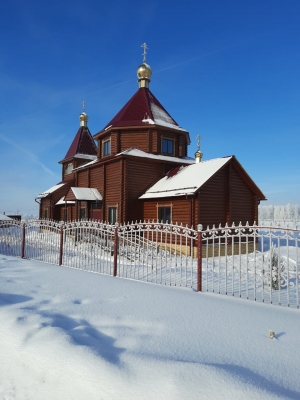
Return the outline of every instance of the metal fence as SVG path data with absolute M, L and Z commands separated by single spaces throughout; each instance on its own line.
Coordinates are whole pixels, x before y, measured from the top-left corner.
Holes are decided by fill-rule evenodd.
M 152 222 L 118 225 L 114 225 L 92 221 L 77 221 L 69 223 L 63 223 L 44 220 L 34 220 L 24 223 L 6 220 L 0 222 L 0 254 L 18 256 L 69 267 L 131 279 L 166 285 L 188 287 L 198 291 L 204 291 L 235 296 L 246 299 L 299 308 L 299 262 L 300 232 L 296 225 L 294 229 L 271 226 L 235 226 L 215 227 L 196 230 L 177 225 Z

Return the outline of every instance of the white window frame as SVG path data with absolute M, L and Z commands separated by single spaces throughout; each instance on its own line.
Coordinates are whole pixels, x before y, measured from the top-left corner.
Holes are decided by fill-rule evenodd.
M 109 138 L 110 139 L 103 140 L 102 143 L 102 155 L 103 157 L 111 155 L 111 139 Z M 105 150 L 105 145 L 108 144 L 109 142 L 109 152 L 106 153 Z

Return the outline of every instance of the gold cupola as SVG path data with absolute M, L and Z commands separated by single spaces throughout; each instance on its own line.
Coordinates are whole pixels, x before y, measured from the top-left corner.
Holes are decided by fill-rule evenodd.
M 152 74 L 152 72 L 151 68 L 146 62 L 146 51 L 148 48 L 145 42 L 144 44 L 140 46 L 144 48 L 143 59 L 143 63 L 139 66 L 137 70 L 137 74 L 139 85 L 140 88 L 145 87 L 143 88 L 148 88 L 149 86 L 150 78 Z
M 87 125 L 88 118 L 89 118 L 85 111 L 85 103 L 83 100 L 82 105 L 83 103 L 83 109 L 82 113 L 79 116 L 80 122 L 80 126 L 82 126 L 86 127 Z
M 195 161 L 196 163 L 200 163 L 202 162 L 203 154 L 200 149 L 200 135 L 197 135 L 197 150 L 195 154 Z

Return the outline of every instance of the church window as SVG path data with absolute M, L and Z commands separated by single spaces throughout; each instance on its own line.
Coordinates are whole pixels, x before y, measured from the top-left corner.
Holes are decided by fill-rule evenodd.
M 110 224 L 114 225 L 117 221 L 117 207 L 108 207 L 108 220 L 109 224 Z
M 82 220 L 86 219 L 86 208 L 84 207 L 85 208 L 80 208 L 80 219 Z
M 172 218 L 171 211 L 171 206 L 158 206 L 158 221 L 161 222 L 166 223 L 166 222 L 170 223 Z
M 111 155 L 109 154 L 111 153 L 110 146 L 111 144 L 110 139 L 109 140 L 103 141 L 103 156 Z
M 164 138 L 162 140 L 162 153 L 168 155 L 173 155 L 174 153 L 174 141 L 172 139 L 168 139 Z
M 48 219 L 48 209 L 44 209 L 44 219 Z
M 73 163 L 68 163 L 67 165 L 66 163 L 65 170 L 65 174 L 70 174 L 72 171 L 73 167 Z

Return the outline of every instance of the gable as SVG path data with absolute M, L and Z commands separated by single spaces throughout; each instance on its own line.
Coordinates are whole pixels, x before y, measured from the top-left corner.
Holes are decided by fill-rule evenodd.
M 197 163 L 187 166 L 183 165 L 169 172 L 166 176 L 161 179 L 143 194 L 139 199 L 145 199 L 169 197 L 188 195 L 192 195 L 197 191 L 207 182 L 220 170 L 229 162 L 233 164 L 235 170 L 243 182 L 249 189 L 253 193 L 260 199 L 264 201 L 265 197 L 263 194 L 233 155 L 229 157 L 219 158 Z
M 232 158 L 230 157 L 224 157 L 226 158 L 221 158 L 205 161 L 201 163 L 197 163 L 187 166 L 183 165 L 170 172 L 149 189 L 139 198 L 142 199 L 169 197 L 187 195 L 193 194 L 222 167 Z

